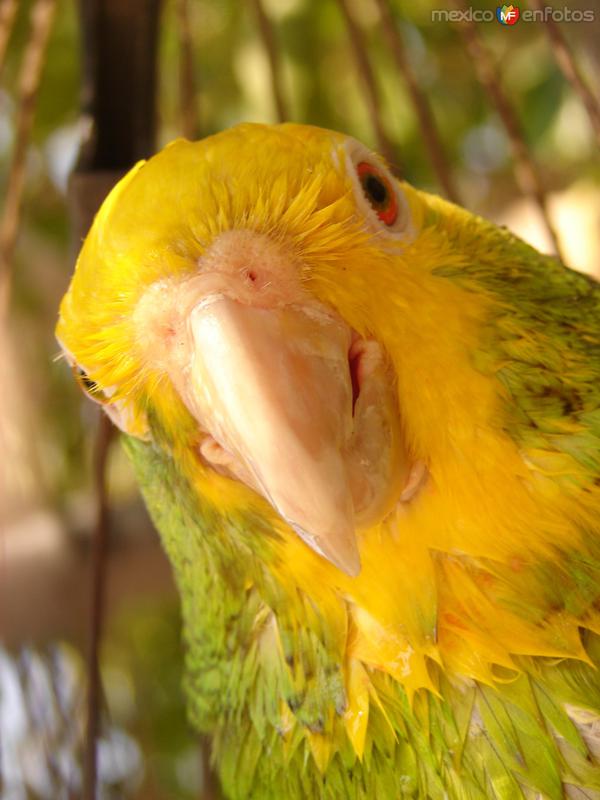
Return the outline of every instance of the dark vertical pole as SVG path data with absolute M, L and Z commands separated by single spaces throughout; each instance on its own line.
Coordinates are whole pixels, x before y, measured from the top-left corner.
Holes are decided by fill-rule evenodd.
M 82 26 L 84 94 L 84 108 L 94 123 L 92 135 L 82 155 L 82 166 L 88 169 L 128 169 L 135 161 L 149 156 L 154 149 L 156 126 L 157 44 L 160 0 L 80 0 Z
M 70 202 L 75 243 L 78 247 L 103 199 L 119 177 L 138 160 L 149 156 L 154 151 L 156 128 L 157 46 L 161 0 L 80 0 L 83 78 L 83 111 L 89 118 L 91 128 L 70 183 Z M 89 679 L 84 789 L 84 800 L 97 800 L 97 740 L 99 732 L 100 688 L 99 657 L 105 589 L 105 564 L 108 539 L 108 506 L 106 492 L 105 472 L 111 436 L 111 428 L 107 418 L 101 417 L 97 435 L 94 465 L 94 485 L 96 497 L 96 520 L 92 553 L 93 560 L 90 593 L 90 616 L 88 656 Z
M 157 77 L 157 46 L 161 0 L 79 0 L 81 25 L 83 81 L 82 104 L 84 113 L 90 120 L 89 134 L 82 149 L 77 167 L 71 178 L 70 190 L 74 232 L 78 243 L 85 234 L 98 207 L 116 180 L 137 161 L 152 154 L 155 149 Z

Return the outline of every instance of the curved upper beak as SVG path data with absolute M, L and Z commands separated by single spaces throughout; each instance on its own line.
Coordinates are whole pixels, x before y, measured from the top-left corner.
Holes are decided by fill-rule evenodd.
M 264 495 L 277 511 L 311 547 L 350 576 L 356 576 L 361 568 L 355 533 L 355 516 L 347 457 L 352 435 L 352 384 L 349 376 L 348 355 L 351 344 L 351 332 L 340 320 L 315 305 L 289 305 L 272 308 L 255 307 L 217 292 L 200 300 L 188 317 L 188 331 L 192 341 L 192 362 L 190 366 L 188 402 L 201 424 L 223 450 L 215 461 Z

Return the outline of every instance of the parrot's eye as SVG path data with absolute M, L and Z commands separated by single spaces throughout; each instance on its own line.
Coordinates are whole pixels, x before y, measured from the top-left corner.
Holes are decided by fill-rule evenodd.
M 345 143 L 347 172 L 353 184 L 357 210 L 361 212 L 362 221 L 369 229 L 394 241 L 406 243 L 412 239 L 415 233 L 411 210 L 407 197 L 402 185 L 397 181 L 378 156 L 354 139 L 348 138 Z
M 84 393 L 94 401 L 102 404 L 107 402 L 108 399 L 102 390 L 95 381 L 94 382 L 80 366 L 73 367 L 73 372 L 77 381 Z
M 363 161 L 357 165 L 357 173 L 365 196 L 381 221 L 389 227 L 396 222 L 398 215 L 398 204 L 397 199 L 389 180 L 378 168 L 371 164 Z

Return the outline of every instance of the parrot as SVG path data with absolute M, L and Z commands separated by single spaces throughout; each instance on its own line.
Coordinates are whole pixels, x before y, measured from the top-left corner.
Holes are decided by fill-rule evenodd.
M 194 143 L 180 138 L 132 168 L 106 197 L 83 244 L 59 313 L 56 336 L 79 385 L 118 427 L 144 499 L 174 572 L 181 603 L 187 708 L 192 725 L 211 739 L 211 761 L 226 798 L 350 800 L 412 798 L 439 800 L 600 798 L 600 285 L 489 221 L 397 178 L 383 158 L 350 136 L 308 125 L 243 123 Z

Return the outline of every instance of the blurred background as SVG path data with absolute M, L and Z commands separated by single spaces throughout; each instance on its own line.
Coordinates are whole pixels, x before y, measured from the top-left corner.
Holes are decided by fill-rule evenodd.
M 87 220 L 104 191 L 135 159 L 181 135 L 197 138 L 245 120 L 275 122 L 282 118 L 343 130 L 384 153 L 398 174 L 420 187 L 443 194 L 513 230 L 545 252 L 560 252 L 567 265 L 600 276 L 600 109 L 598 96 L 600 9 L 594 0 L 566 6 L 533 3 L 519 7 L 521 17 L 513 26 L 499 22 L 495 4 L 444 4 L 434 0 L 79 0 L 0 0 L 0 329 L 0 800 L 92 798 L 83 767 L 90 752 L 86 715 L 95 539 L 98 523 L 98 480 L 105 469 L 108 510 L 105 599 L 102 616 L 97 756 L 98 798 L 216 798 L 202 744 L 187 724 L 181 686 L 182 658 L 177 600 L 168 565 L 139 498 L 128 463 L 117 442 L 98 469 L 98 409 L 84 399 L 59 353 L 53 334 L 57 312 Z M 538 9 L 545 17 L 532 21 L 525 12 Z M 68 180 L 76 166 L 80 182 Z

